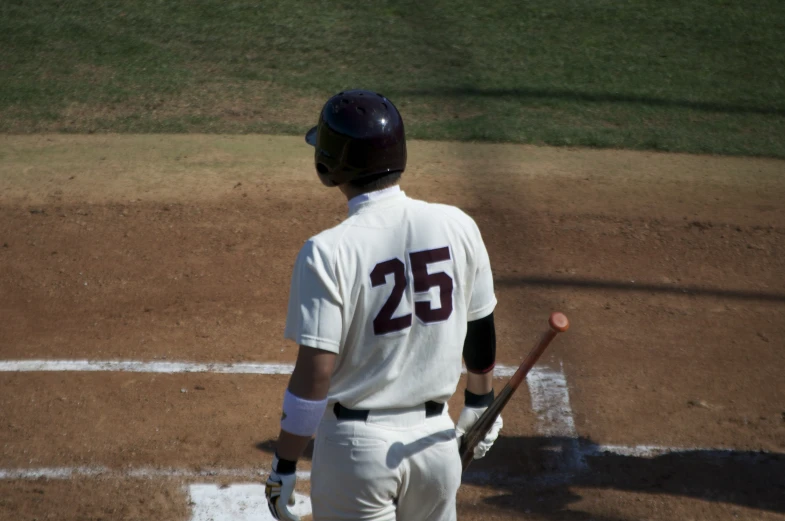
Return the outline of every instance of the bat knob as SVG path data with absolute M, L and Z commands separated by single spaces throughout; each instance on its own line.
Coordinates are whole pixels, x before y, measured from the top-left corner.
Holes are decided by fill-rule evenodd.
M 567 318 L 563 313 L 559 312 L 553 312 L 550 316 L 549 321 L 549 325 L 554 331 L 561 332 L 567 331 L 569 327 L 569 322 Z

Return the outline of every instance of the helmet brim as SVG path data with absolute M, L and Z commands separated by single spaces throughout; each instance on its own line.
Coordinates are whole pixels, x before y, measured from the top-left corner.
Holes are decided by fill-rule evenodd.
M 307 143 L 312 146 L 316 146 L 317 125 L 313 127 L 306 133 L 305 138 L 306 143 Z

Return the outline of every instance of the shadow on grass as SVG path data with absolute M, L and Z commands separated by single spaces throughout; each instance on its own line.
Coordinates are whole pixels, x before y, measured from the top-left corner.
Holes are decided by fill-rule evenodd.
M 709 112 L 733 114 L 753 114 L 781 116 L 785 115 L 785 109 L 776 107 L 748 106 L 707 101 L 679 100 L 622 94 L 606 93 L 595 93 L 567 90 L 527 88 L 497 88 L 485 89 L 470 87 L 458 88 L 447 87 L 435 89 L 406 89 L 395 91 L 396 95 L 448 98 L 515 98 L 519 100 L 530 99 L 556 99 L 570 101 L 597 103 L 620 103 L 642 105 L 653 107 L 680 108 Z

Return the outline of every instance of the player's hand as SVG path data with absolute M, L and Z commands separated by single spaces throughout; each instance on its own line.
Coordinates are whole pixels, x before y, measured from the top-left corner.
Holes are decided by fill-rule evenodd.
M 274 456 L 272 471 L 268 478 L 266 483 L 265 494 L 270 512 L 275 519 L 285 521 L 300 521 L 300 517 L 289 511 L 289 507 L 294 506 L 295 502 L 294 491 L 296 480 L 296 473 L 280 474 L 276 472 L 277 464 L 277 456 Z
M 456 427 L 456 432 L 460 446 L 460 439 L 476 422 L 488 407 L 469 407 L 465 406 L 461 412 Z M 474 450 L 474 459 L 480 459 L 485 456 L 488 451 L 499 436 L 500 431 L 503 426 L 503 421 L 500 414 L 495 420 L 490 429 L 483 440 L 478 443 Z

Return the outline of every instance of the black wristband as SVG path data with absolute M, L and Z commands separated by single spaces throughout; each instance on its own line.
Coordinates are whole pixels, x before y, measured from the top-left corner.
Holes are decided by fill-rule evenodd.
M 278 474 L 292 474 L 296 472 L 296 466 L 297 462 L 292 460 L 288 460 L 282 459 L 278 457 L 276 452 L 277 462 L 277 466 L 272 470 Z
M 496 395 L 493 388 L 489 393 L 480 395 L 472 393 L 468 389 L 464 391 L 465 402 L 465 406 L 472 407 L 486 407 L 490 405 L 493 401 Z

